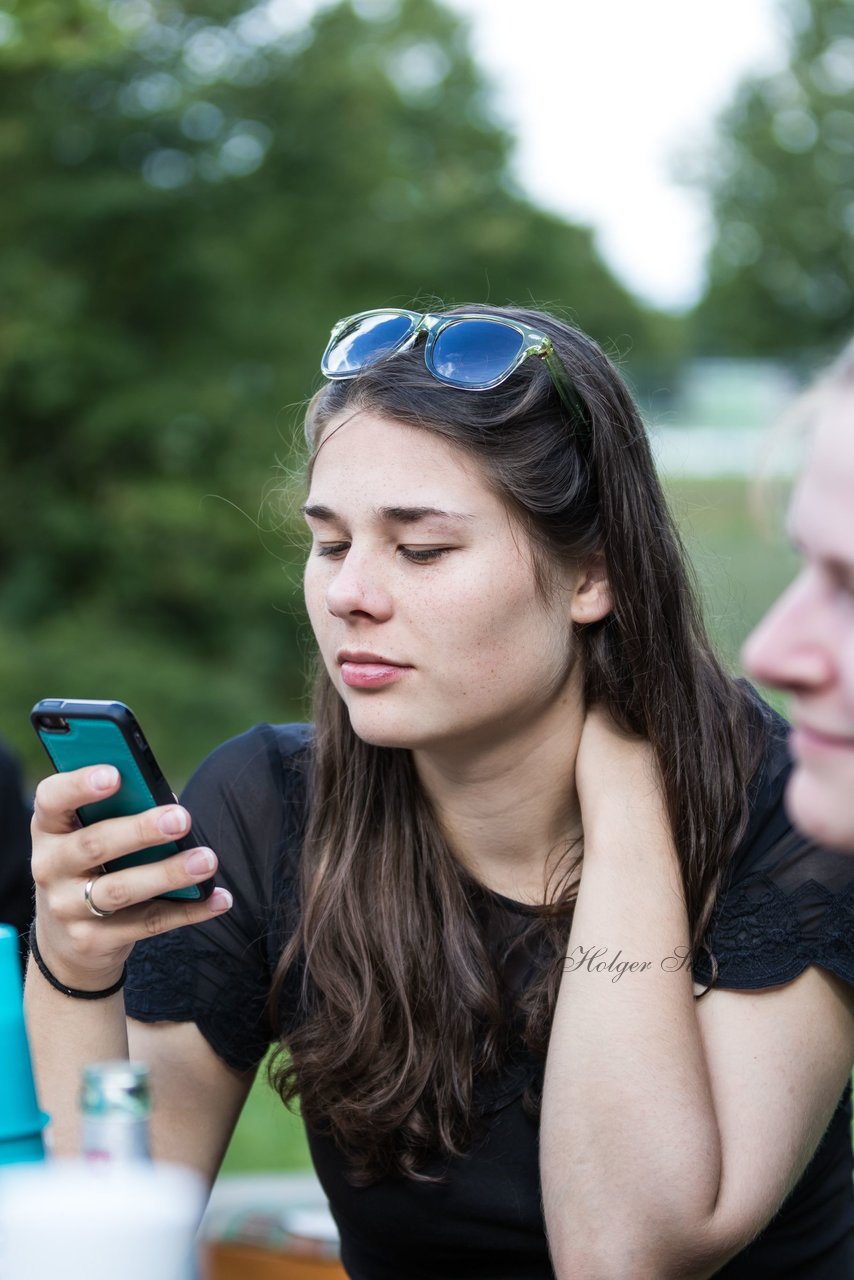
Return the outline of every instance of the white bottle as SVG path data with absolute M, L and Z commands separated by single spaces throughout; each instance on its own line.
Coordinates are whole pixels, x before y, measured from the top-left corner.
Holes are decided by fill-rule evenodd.
M 0 1234 L 4 1247 L 0 1271 L 3 1280 L 147 1280 L 190 1280 L 196 1274 L 195 1237 L 205 1202 L 205 1186 L 200 1174 L 183 1166 L 135 1161 L 95 1164 L 85 1161 L 56 1159 L 40 1164 L 23 1165 L 0 1172 Z

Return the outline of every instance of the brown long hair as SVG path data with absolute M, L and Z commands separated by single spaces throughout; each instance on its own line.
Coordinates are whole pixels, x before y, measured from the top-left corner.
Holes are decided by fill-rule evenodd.
M 272 1008 L 289 972 L 302 974 L 304 1017 L 284 1038 L 270 1078 L 287 1103 L 298 1096 L 305 1119 L 327 1131 L 349 1157 L 352 1181 L 360 1185 L 394 1173 L 416 1178 L 427 1155 L 461 1153 L 471 1139 L 473 1079 L 500 1069 L 515 1024 L 529 1052 L 544 1058 L 576 891 L 569 881 L 584 852 L 567 850 L 549 902 L 532 919 L 544 960 L 518 1007 L 511 1010 L 472 905 L 472 883 L 451 849 L 417 778 L 409 750 L 372 746 L 353 733 L 345 706 L 321 665 L 317 667 L 308 824 L 303 848 L 300 920 L 275 973 Z M 533 310 L 465 307 L 517 318 L 548 332 L 584 406 L 571 421 L 539 359 L 529 359 L 498 389 L 474 394 L 442 385 L 427 372 L 420 344 L 369 369 L 357 378 L 324 386 L 310 404 L 305 434 L 315 449 L 328 423 L 359 407 L 440 436 L 468 452 L 530 537 L 539 588 L 547 594 L 555 567 L 600 552 L 605 554 L 614 607 L 607 619 L 576 631 L 583 663 L 585 704 L 604 704 L 622 727 L 651 741 L 660 766 L 681 863 L 693 950 L 701 948 L 721 878 L 747 822 L 747 785 L 762 752 L 762 718 L 749 694 L 724 671 L 710 648 L 682 547 L 657 478 L 644 426 L 620 374 L 590 338 L 552 316 Z

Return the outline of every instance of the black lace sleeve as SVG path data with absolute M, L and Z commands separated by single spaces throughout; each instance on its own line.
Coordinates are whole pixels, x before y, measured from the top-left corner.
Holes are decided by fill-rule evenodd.
M 287 908 L 294 892 L 305 799 L 304 768 L 310 731 L 307 725 L 260 725 L 220 746 L 201 764 L 180 797 L 193 819 L 193 838 L 216 851 L 220 863 L 216 883 L 230 890 L 235 904 L 226 914 L 203 924 L 184 927 L 137 943 L 129 960 L 125 999 L 128 1016 L 144 1021 L 194 1021 L 223 1061 L 240 1071 L 255 1068 L 277 1035 L 265 1012 L 272 973 L 286 936 Z
M 752 806 L 750 824 L 733 860 L 724 891 L 719 895 L 706 940 L 720 968 L 715 986 L 734 989 L 750 989 L 779 985 L 792 980 L 811 964 L 819 965 L 854 985 L 854 856 L 816 845 L 793 828 L 784 808 L 783 795 L 792 764 L 787 745 L 788 725 L 766 707 L 770 733 L 765 759 L 751 785 Z M 700 953 L 693 964 L 694 979 L 705 986 L 711 982 L 712 968 L 708 953 Z

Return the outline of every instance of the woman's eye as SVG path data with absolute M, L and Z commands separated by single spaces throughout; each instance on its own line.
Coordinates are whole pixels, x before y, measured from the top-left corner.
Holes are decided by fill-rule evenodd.
M 405 558 L 414 563 L 433 563 L 453 549 L 449 547 L 433 548 L 417 548 L 401 547 L 400 550 Z
M 448 553 L 452 548 L 445 547 L 437 548 L 416 548 L 401 546 L 399 550 L 404 558 L 412 563 L 424 564 L 436 562 L 439 558 Z M 346 555 L 350 548 L 350 542 L 337 542 L 335 543 L 316 543 L 315 550 L 317 555 L 323 557 L 341 558 Z

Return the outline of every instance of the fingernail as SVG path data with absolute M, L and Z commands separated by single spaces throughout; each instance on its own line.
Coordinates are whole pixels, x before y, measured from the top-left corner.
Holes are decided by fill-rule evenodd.
M 228 890 L 221 888 L 216 888 L 211 896 L 208 900 L 209 909 L 212 914 L 220 913 L 230 909 L 233 903 L 233 899 L 232 895 Z
M 117 769 L 111 766 L 107 766 L 96 769 L 90 774 L 89 781 L 93 789 L 98 790 L 106 790 L 115 786 L 120 778 Z
M 187 816 L 184 810 L 178 809 L 169 809 L 160 816 L 158 823 L 160 830 L 166 834 L 177 834 L 181 833 L 186 829 L 187 823 Z
M 185 867 L 188 872 L 193 875 L 200 875 L 213 870 L 215 866 L 215 858 L 213 852 L 209 849 L 198 849 L 189 855 L 185 862 Z

